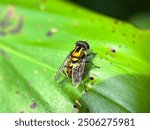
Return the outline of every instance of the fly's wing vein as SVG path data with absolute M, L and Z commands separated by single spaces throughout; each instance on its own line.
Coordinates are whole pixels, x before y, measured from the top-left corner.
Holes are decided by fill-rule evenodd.
M 83 77 L 85 64 L 85 59 L 84 59 L 80 62 L 82 63 L 76 63 L 78 64 L 73 66 L 75 67 L 72 68 L 72 79 L 73 85 L 78 86 L 81 82 Z
M 56 71 L 55 80 L 59 80 L 62 73 L 66 74 L 65 70 L 64 70 L 66 66 L 69 55 L 68 55 L 62 64 L 59 68 L 57 72 Z

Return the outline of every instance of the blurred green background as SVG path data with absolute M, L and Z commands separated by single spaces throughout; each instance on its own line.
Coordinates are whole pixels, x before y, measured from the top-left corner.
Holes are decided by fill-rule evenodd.
M 69 0 L 71 1 L 89 9 L 108 16 L 113 17 L 118 19 L 127 21 L 139 27 L 139 28 L 146 29 L 150 29 L 150 0 Z

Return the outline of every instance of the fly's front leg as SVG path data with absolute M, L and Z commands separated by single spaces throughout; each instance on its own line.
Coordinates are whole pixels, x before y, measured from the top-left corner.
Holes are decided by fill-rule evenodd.
M 95 57 L 96 53 L 92 52 L 88 54 L 85 56 L 87 57 L 91 55 L 94 55 Z
M 93 64 L 92 61 L 96 55 L 96 53 L 92 52 L 86 55 L 86 57 L 88 57 L 91 56 L 91 58 L 89 58 L 89 61 L 88 58 L 87 58 L 87 61 L 85 61 L 85 63 L 88 63 L 97 68 L 100 68 L 100 67 Z M 92 57 L 93 56 L 93 57 Z
M 101 68 L 100 67 L 95 65 L 91 62 L 89 61 L 84 62 L 87 64 L 87 63 L 92 65 L 93 66 L 97 68 Z
M 83 95 L 86 91 L 87 93 L 87 87 L 84 81 L 82 81 L 82 83 L 84 91 L 82 93 Z

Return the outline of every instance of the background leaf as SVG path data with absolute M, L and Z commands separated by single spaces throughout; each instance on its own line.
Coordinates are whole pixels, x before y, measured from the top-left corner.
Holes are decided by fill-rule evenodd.
M 142 29 L 149 30 L 150 28 L 150 12 L 143 12 L 132 16 L 129 20 L 129 22 L 133 23 L 134 24 L 137 26 Z
M 140 30 L 133 26 L 124 22 L 97 14 L 94 13 L 72 4 L 57 0 L 44 2 L 32 0 L 29 2 L 25 1 L 1 0 L 0 13 L 0 67 L 0 112 L 73 112 L 75 103 L 80 112 L 150 112 L 150 90 L 149 76 L 150 68 L 149 62 L 150 56 L 149 51 L 150 33 L 147 31 Z M 85 40 L 90 44 L 91 50 L 97 54 L 93 61 L 94 64 L 102 68 L 94 68 L 90 71 L 89 76 L 94 78 L 94 80 L 87 79 L 88 82 L 86 84 L 89 91 L 82 95 L 82 85 L 77 88 L 73 87 L 70 80 L 66 81 L 65 86 L 59 84 L 53 79 L 58 68 L 66 57 L 74 47 L 75 42 L 79 40 Z M 62 9 L 58 7 L 65 7 Z

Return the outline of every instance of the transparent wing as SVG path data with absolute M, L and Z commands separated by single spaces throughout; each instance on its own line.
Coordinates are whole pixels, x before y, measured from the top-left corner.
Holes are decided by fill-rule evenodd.
M 62 74 L 65 74 L 66 76 L 66 74 L 65 70 L 66 72 L 65 68 L 66 70 L 67 61 L 69 57 L 69 55 L 68 55 L 62 64 L 59 68 L 58 71 L 57 71 L 55 76 L 55 80 L 59 80 L 62 76 Z
M 72 79 L 73 85 L 78 86 L 81 82 L 83 77 L 85 64 L 85 59 L 83 59 L 81 63 L 77 63 L 73 66 L 72 71 Z

